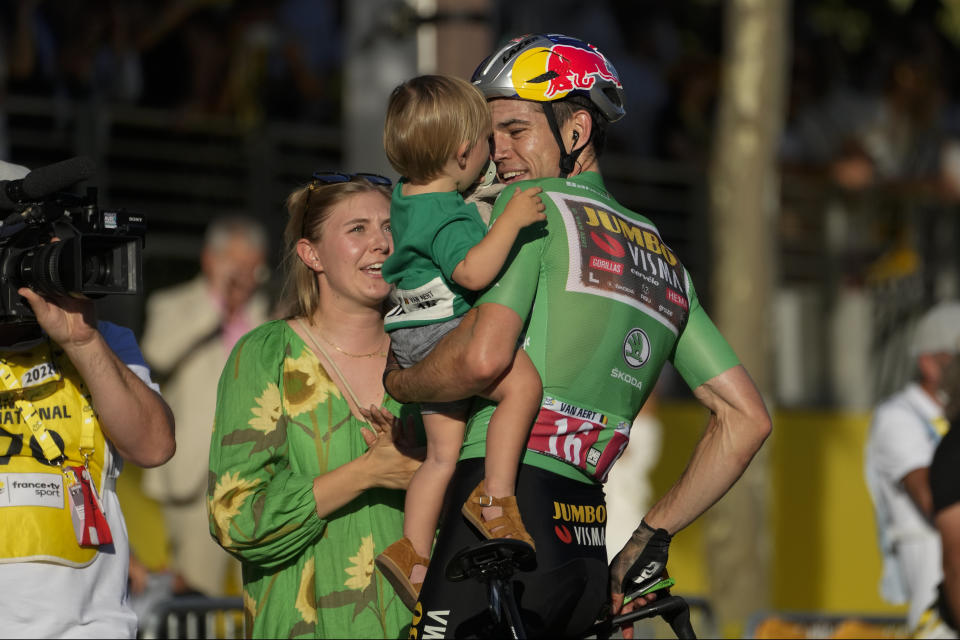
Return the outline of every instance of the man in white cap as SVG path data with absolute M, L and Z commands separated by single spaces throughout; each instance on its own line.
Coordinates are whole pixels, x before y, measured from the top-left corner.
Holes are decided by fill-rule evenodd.
M 930 627 L 934 622 L 928 612 L 937 598 L 937 586 L 942 579 L 940 538 L 932 525 L 932 498 L 929 481 L 929 468 L 935 449 L 950 425 L 944 416 L 944 399 L 940 390 L 944 369 L 960 348 L 960 301 L 938 303 L 919 320 L 910 343 L 909 354 L 915 365 L 915 378 L 903 389 L 881 403 L 875 410 L 866 446 L 865 461 L 866 480 L 874 503 L 879 541 L 884 562 L 881 591 L 885 599 L 894 604 L 909 603 L 907 625 L 918 637 L 949 637 Z

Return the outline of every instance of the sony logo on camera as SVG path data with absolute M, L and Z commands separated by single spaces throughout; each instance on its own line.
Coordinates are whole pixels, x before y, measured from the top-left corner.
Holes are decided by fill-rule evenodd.
M 144 216 L 120 211 L 105 211 L 98 208 L 95 188 L 88 188 L 85 196 L 78 196 L 62 190 L 94 175 L 94 163 L 87 157 L 79 157 L 33 170 L 21 180 L 0 181 L 0 325 L 35 323 L 34 315 L 28 304 L 17 294 L 17 289 L 26 286 L 44 295 L 95 298 L 110 294 L 139 294 L 142 289 L 142 252 L 146 223 Z

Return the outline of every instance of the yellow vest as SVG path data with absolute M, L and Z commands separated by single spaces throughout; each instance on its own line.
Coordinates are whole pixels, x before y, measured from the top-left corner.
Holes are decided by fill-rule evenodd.
M 97 490 L 101 495 L 106 479 L 107 444 L 98 419 L 92 409 L 88 391 L 76 369 L 58 345 L 44 342 L 25 351 L 0 353 L 0 563 L 42 561 L 77 567 L 90 564 L 98 552 L 98 547 L 80 547 L 75 536 L 67 495 L 68 482 L 61 467 L 87 464 Z M 57 451 L 63 455 L 63 462 L 55 460 Z

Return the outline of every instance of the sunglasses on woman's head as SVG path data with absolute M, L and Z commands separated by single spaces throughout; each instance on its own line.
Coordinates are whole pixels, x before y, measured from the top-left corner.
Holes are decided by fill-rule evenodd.
M 309 199 L 310 195 L 314 189 L 321 185 L 333 184 L 349 182 L 355 179 L 362 179 L 376 186 L 391 187 L 393 182 L 388 178 L 379 174 L 369 173 L 348 173 L 336 171 L 317 171 L 312 174 L 312 181 L 308 188 L 306 207 L 309 207 Z M 306 225 L 307 221 L 306 214 L 304 214 L 303 227 L 301 230 L 301 237 L 307 237 L 306 230 Z
M 388 178 L 379 174 L 369 173 L 347 173 L 336 171 L 317 171 L 312 174 L 312 179 L 315 183 L 324 184 L 332 184 L 346 182 L 356 179 L 362 179 L 375 185 L 388 187 L 392 186 L 392 181 Z

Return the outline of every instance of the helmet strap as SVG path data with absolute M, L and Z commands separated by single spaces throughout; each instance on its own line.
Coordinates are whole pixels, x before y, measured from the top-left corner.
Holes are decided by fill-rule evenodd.
M 576 161 L 589 141 L 579 148 L 567 153 L 555 115 L 552 102 L 540 103 L 543 104 L 543 110 L 550 128 L 560 149 L 560 156 L 559 165 L 560 173 L 559 177 L 564 178 L 568 176 L 574 169 Z

